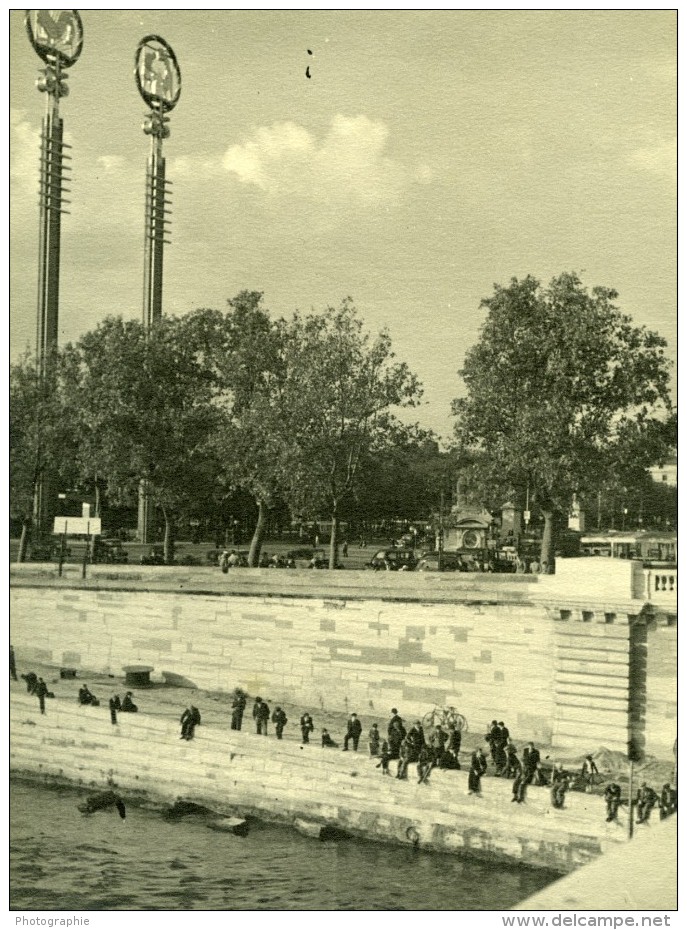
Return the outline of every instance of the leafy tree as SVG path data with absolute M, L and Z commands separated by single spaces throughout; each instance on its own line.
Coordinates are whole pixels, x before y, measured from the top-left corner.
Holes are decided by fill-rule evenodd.
M 308 517 L 326 512 L 331 520 L 329 568 L 335 568 L 339 527 L 343 507 L 357 486 L 363 457 L 389 448 L 396 423 L 392 408 L 414 404 L 420 395 L 419 383 L 406 364 L 395 362 L 388 332 L 383 331 L 374 338 L 367 334 L 350 300 L 346 298 L 338 308 L 328 308 L 323 314 L 295 315 L 287 326 L 284 354 L 286 368 L 281 399 L 287 419 L 290 443 L 286 448 L 284 476 L 288 483 L 285 495 L 293 510 Z
M 27 356 L 10 369 L 9 447 L 10 451 L 10 509 L 13 516 L 21 520 L 22 530 L 18 558 L 19 563 L 25 560 L 32 533 L 36 496 L 41 486 L 45 495 L 52 496 L 58 476 L 68 473 L 74 450 L 71 414 L 62 387 L 62 360 L 56 351 L 40 377 L 35 358 Z M 53 527 L 46 527 L 49 534 Z
M 446 484 L 453 471 L 453 461 L 450 453 L 441 451 L 437 440 L 433 433 L 414 424 L 409 426 L 398 423 L 387 434 L 385 448 L 365 455 L 361 461 L 359 479 L 352 499 L 345 508 L 346 517 L 365 522 L 388 523 L 401 519 L 407 521 L 428 521 L 433 512 L 438 510 L 442 487 Z
M 69 348 L 71 379 L 70 392 L 82 440 L 81 470 L 104 477 L 110 494 L 136 494 L 140 480 L 146 480 L 152 501 L 161 507 L 165 523 L 165 562 L 173 560 L 173 530 L 176 514 L 189 506 L 207 484 L 210 451 L 207 440 L 222 418 L 222 406 L 216 402 L 222 391 L 199 351 L 196 328 L 185 318 L 163 318 L 150 331 L 138 323 L 110 317 Z
M 257 566 L 267 526 L 268 512 L 280 498 L 290 460 L 289 450 L 291 442 L 283 400 L 284 362 L 283 356 L 284 332 L 283 322 L 274 323 L 262 303 L 262 292 L 243 291 L 228 301 L 229 311 L 210 320 L 216 337 L 206 340 L 218 377 L 230 397 L 221 426 L 214 441 L 217 457 L 221 463 L 222 481 L 227 493 L 238 487 L 253 496 L 257 507 L 257 519 L 248 557 L 249 566 Z
M 573 493 L 581 495 L 598 485 L 599 475 L 613 475 L 630 461 L 642 469 L 660 459 L 666 448 L 666 426 L 672 411 L 669 393 L 669 364 L 664 355 L 665 339 L 653 332 L 637 326 L 615 306 L 616 291 L 598 286 L 589 293 L 574 273 L 563 273 L 544 289 L 535 278 L 513 279 L 507 287 L 495 286 L 494 295 L 481 302 L 487 313 L 478 343 L 467 352 L 462 375 L 468 395 L 453 402 L 458 442 L 463 455 L 473 455 L 479 466 L 472 470 L 487 496 L 497 493 L 502 497 L 517 492 L 523 501 L 526 487 L 545 517 L 541 561 L 551 566 L 554 549 L 554 517 L 567 511 Z

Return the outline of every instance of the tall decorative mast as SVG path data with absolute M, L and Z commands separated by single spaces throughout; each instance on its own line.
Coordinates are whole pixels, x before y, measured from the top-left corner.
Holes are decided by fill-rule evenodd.
M 169 243 L 166 237 L 169 230 L 171 211 L 167 207 L 172 203 L 168 196 L 170 182 L 166 180 L 165 161 L 162 151 L 162 141 L 170 136 L 169 114 L 177 104 L 181 91 L 181 74 L 174 51 L 166 41 L 157 35 L 148 35 L 141 40 L 137 48 L 135 60 L 135 74 L 138 90 L 150 111 L 144 116 L 143 131 L 152 138 L 146 172 L 144 246 L 144 277 L 142 319 L 145 328 L 152 328 L 162 315 L 163 267 L 164 245 Z M 138 537 L 143 544 L 149 541 L 151 518 L 150 498 L 145 482 L 141 482 L 139 494 L 138 525 Z
M 165 159 L 162 153 L 162 141 L 170 136 L 169 113 L 177 104 L 181 90 L 181 75 L 175 54 L 167 42 L 157 35 L 147 35 L 137 46 L 135 72 L 138 90 L 151 111 L 145 115 L 142 128 L 151 141 L 146 173 L 144 263 L 143 321 L 146 326 L 151 327 L 162 315 L 163 253 L 170 221 L 166 217 L 172 213 L 167 207 L 171 202 L 168 196 L 170 183 L 165 176 Z
M 44 64 L 36 83 L 37 89 L 46 94 L 46 107 L 41 134 L 39 206 L 40 212 L 39 231 L 38 286 L 36 346 L 38 376 L 44 383 L 58 340 L 61 218 L 69 201 L 64 198 L 66 173 L 71 170 L 65 163 L 71 157 L 64 150 L 71 148 L 63 142 L 63 122 L 59 112 L 59 100 L 69 94 L 67 70 L 79 59 L 83 45 L 83 26 L 78 10 L 28 10 L 25 16 L 25 25 L 31 45 Z M 38 483 L 34 505 L 34 519 L 39 536 L 51 532 L 54 507 L 54 491 L 49 474 L 43 474 Z

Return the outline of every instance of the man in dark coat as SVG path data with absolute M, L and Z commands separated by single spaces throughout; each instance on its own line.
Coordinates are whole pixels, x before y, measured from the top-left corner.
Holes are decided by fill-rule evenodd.
M 38 677 L 35 673 L 29 672 L 21 676 L 26 683 L 27 687 L 27 693 L 35 693 L 36 685 L 37 687 Z
M 9 648 L 10 675 L 13 680 L 17 681 L 18 679 L 16 667 L 16 663 L 14 650 L 11 644 Z
M 277 706 L 271 718 L 275 726 L 275 731 L 277 739 L 282 740 L 283 730 L 287 722 L 287 717 L 283 709 L 279 706 Z
M 502 774 L 507 778 L 513 778 L 522 773 L 522 766 L 517 754 L 517 749 L 513 742 L 509 740 L 508 744 L 505 748 L 506 758 L 506 766 L 505 770 Z
M 426 784 L 432 771 L 435 766 L 435 759 L 433 750 L 426 743 L 422 748 L 419 755 L 417 767 L 418 777 L 418 784 Z
M 423 728 L 421 723 L 418 719 L 410 728 L 407 734 L 407 738 L 413 747 L 416 754 L 419 755 L 420 751 L 425 744 L 425 737 Z
M 348 744 L 352 739 L 353 745 L 353 750 L 357 752 L 359 739 L 362 731 L 362 726 L 357 717 L 357 713 L 352 713 L 347 722 L 347 731 L 344 740 L 344 744 L 343 751 L 348 751 Z
M 526 746 L 523 752 L 522 764 L 523 772 L 527 784 L 531 784 L 534 778 L 536 770 L 540 763 L 540 752 L 535 748 L 534 743 L 530 741 Z
M 405 730 L 403 727 L 403 721 L 398 712 L 396 708 L 392 708 L 391 713 L 391 717 L 388 724 L 388 736 L 390 736 L 393 728 L 398 724 Z M 405 735 L 404 731 L 404 734 L 403 739 Z
M 180 738 L 189 741 L 193 739 L 196 726 L 200 724 L 201 720 L 201 716 L 199 710 L 194 705 L 190 705 L 182 714 L 180 720 L 182 727 Z
M 244 693 L 240 688 L 235 688 L 232 707 L 231 730 L 241 731 L 243 713 L 244 713 L 246 705 L 246 697 Z
M 132 691 L 127 691 L 121 705 L 121 712 L 134 713 L 138 712 L 138 706 L 133 702 L 132 697 Z
M 636 800 L 637 812 L 637 824 L 648 822 L 652 810 L 658 799 L 655 791 L 644 782 L 640 786 Z
M 78 699 L 80 704 L 83 705 L 99 706 L 99 700 L 90 691 L 87 685 L 84 682 L 78 693 Z
M 314 731 L 314 723 L 312 717 L 308 712 L 304 712 L 299 721 L 302 737 L 302 744 L 306 744 L 309 743 L 309 734 Z
M 435 765 L 439 766 L 443 757 L 446 744 L 448 740 L 448 734 L 438 725 L 430 737 L 430 746 L 434 754 Z
M 468 794 L 481 794 L 481 777 L 486 773 L 487 767 L 487 761 L 482 750 L 478 747 L 473 753 L 471 758 L 471 762 L 468 780 Z
M 462 735 L 460 730 L 454 725 L 450 724 L 448 728 L 448 741 L 446 747 L 446 751 L 452 755 L 459 766 L 459 757 L 462 740 Z
M 663 785 L 659 801 L 660 820 L 664 819 L 677 811 L 677 790 L 670 785 L 670 782 Z
M 400 719 L 397 719 L 389 730 L 388 739 L 389 750 L 393 759 L 398 759 L 401 744 L 406 735 L 406 731 Z
M 487 743 L 488 743 L 493 764 L 496 765 L 497 748 L 500 742 L 501 735 L 501 731 L 497 721 L 493 719 L 484 738 Z
M 269 706 L 265 703 L 259 695 L 255 700 L 252 714 L 256 724 L 256 733 L 258 734 L 267 735 L 267 725 L 269 720 L 270 714 Z
M 33 693 L 38 697 L 40 710 L 40 714 L 45 714 L 45 698 L 48 694 L 48 689 L 42 677 L 38 677 L 35 688 Z

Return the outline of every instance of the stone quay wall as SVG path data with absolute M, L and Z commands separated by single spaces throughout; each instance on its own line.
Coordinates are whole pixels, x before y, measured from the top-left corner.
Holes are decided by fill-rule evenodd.
M 384 777 L 365 753 L 325 751 L 315 744 L 307 746 L 201 724 L 191 742 L 180 741 L 178 719 L 152 714 L 120 715 L 118 725 L 111 725 L 107 708 L 81 707 L 75 701 L 58 698 L 46 702 L 46 715 L 40 715 L 36 698 L 14 689 L 10 695 L 11 725 L 10 763 L 12 771 L 45 783 L 67 783 L 95 790 L 114 788 L 129 802 L 136 800 L 170 806 L 178 800 L 190 801 L 225 815 L 252 816 L 292 825 L 316 836 L 318 827 L 329 826 L 358 837 L 465 855 L 493 861 L 506 860 L 566 873 L 627 841 L 626 809 L 621 808 L 618 823 L 606 824 L 604 800 L 597 796 L 569 791 L 564 810 L 552 809 L 548 789 L 528 787 L 526 805 L 512 805 L 510 783 L 496 778 L 484 778 L 482 797 L 467 796 L 467 773 L 435 770 L 427 786 Z M 135 825 L 135 810 L 130 810 L 129 818 Z
M 11 638 L 22 663 L 33 661 L 120 676 L 125 665 L 152 665 L 154 680 L 182 681 L 210 691 L 229 691 L 238 686 L 273 701 L 386 716 L 390 707 L 398 705 L 406 719 L 422 715 L 436 705 L 453 705 L 467 717 L 472 730 L 481 730 L 491 718 L 506 719 L 516 741 L 530 739 L 580 753 L 603 747 L 625 753 L 630 737 L 648 753 L 668 760 L 676 734 L 676 628 L 674 615 L 643 600 L 642 564 L 612 560 L 562 560 L 555 576 L 461 575 L 232 569 L 226 576 L 213 568 L 90 567 L 86 580 L 72 567 L 59 579 L 53 566 L 19 566 L 11 572 Z

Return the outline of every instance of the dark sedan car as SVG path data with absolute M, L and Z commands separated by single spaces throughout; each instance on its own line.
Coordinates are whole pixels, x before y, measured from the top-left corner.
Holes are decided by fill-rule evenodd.
M 412 549 L 387 548 L 389 549 L 379 549 L 365 567 L 377 571 L 413 571 L 417 563 L 417 559 Z

